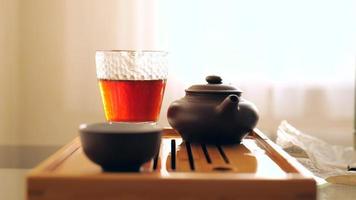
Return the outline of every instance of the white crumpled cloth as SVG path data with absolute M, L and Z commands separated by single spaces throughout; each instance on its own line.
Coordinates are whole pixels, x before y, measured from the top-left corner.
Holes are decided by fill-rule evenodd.
M 350 175 L 355 178 L 356 183 L 356 172 L 348 171 L 347 169 L 349 165 L 355 165 L 356 161 L 356 151 L 351 147 L 346 147 L 334 145 L 329 144 L 324 141 L 301 132 L 295 128 L 286 121 L 282 121 L 277 131 L 277 136 L 276 143 L 280 146 L 286 151 L 294 157 L 308 169 L 316 176 L 327 180 L 331 177 L 337 177 L 341 175 Z

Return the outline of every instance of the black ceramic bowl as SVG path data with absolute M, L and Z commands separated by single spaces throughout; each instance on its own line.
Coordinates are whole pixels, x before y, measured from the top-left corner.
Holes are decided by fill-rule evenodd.
M 163 130 L 156 125 L 151 123 L 113 123 L 109 122 L 107 123 L 84 124 L 80 126 L 80 136 L 83 149 L 87 157 L 92 161 L 100 165 L 104 171 L 139 171 L 141 165 L 154 157 L 158 153 L 161 140 L 161 131 Z

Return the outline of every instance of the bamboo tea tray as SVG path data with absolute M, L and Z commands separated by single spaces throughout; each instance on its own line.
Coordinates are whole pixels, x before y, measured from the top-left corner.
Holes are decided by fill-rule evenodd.
M 31 171 L 27 178 L 27 196 L 29 200 L 67 200 L 120 199 L 248 199 L 316 199 L 316 182 L 312 178 L 310 172 L 270 140 L 261 132 L 256 129 L 246 137 L 240 145 L 220 146 L 195 145 L 184 142 L 174 130 L 165 128 L 159 155 L 149 162 L 143 165 L 140 173 L 104 173 L 99 166 L 88 160 L 82 151 L 79 138 L 75 139 Z

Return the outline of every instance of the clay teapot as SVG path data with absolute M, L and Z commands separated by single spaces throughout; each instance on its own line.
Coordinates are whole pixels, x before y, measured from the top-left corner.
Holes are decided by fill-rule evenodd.
M 216 144 L 231 144 L 240 143 L 243 137 L 244 137 L 256 126 L 258 119 L 258 110 L 254 104 L 242 98 L 241 95 L 242 91 L 232 86 L 222 84 L 222 79 L 218 76 L 207 76 L 206 80 L 209 84 L 198 85 L 194 85 L 185 90 L 186 94 L 184 97 L 174 102 L 169 106 L 167 115 L 169 124 L 180 133 L 182 137 L 185 141 L 193 143 Z

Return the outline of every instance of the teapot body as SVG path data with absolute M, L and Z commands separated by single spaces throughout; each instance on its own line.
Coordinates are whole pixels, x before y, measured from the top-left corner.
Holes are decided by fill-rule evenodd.
M 215 94 L 207 93 L 187 93 L 186 96 L 174 102 L 169 106 L 167 116 L 169 124 L 180 133 L 182 137 L 185 141 L 193 143 L 216 144 L 231 144 L 240 143 L 243 137 L 244 137 L 256 126 L 258 119 L 258 112 L 256 107 L 250 102 L 240 97 L 240 93 L 235 94 L 225 93 L 219 93 Z

